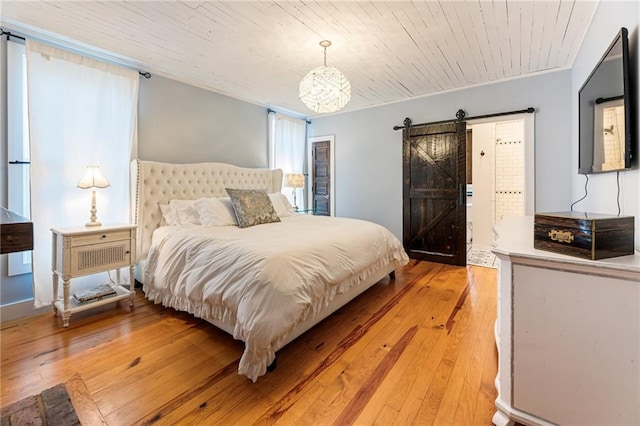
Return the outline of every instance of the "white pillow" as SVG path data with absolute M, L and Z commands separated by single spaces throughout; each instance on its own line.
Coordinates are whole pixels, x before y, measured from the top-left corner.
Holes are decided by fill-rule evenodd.
M 184 200 L 174 199 L 169 202 L 169 207 L 170 205 L 172 211 L 177 225 L 200 225 L 200 221 L 199 214 L 195 206 L 196 200 Z
M 202 225 L 209 226 L 233 226 L 237 225 L 237 222 L 235 214 L 231 201 L 229 197 L 224 197 L 220 198 L 203 198 L 196 201 L 195 206 L 199 216 L 199 220 Z
M 283 217 L 292 216 L 294 209 L 289 202 L 285 195 L 281 193 L 272 193 L 268 194 L 276 213 L 279 217 Z
M 177 222 L 174 214 L 173 211 L 169 205 L 170 204 L 159 204 L 160 209 L 162 214 L 162 217 L 161 226 L 172 226 L 177 225 Z

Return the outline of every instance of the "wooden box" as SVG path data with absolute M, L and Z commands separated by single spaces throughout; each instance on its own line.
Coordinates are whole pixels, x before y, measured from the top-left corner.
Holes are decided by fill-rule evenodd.
M 27 219 L 0 206 L 0 254 L 12 253 L 22 251 L 33 250 L 33 224 Z
M 534 220 L 534 248 L 587 259 L 594 260 L 634 254 L 634 216 L 620 216 L 578 212 L 558 212 L 556 213 L 536 213 Z

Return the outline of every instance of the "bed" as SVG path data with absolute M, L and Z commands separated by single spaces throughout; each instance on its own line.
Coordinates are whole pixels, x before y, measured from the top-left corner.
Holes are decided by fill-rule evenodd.
M 281 170 L 243 168 L 221 163 L 175 164 L 135 160 L 131 163 L 132 185 L 132 220 L 137 226 L 137 261 L 136 278 L 142 283 L 145 296 L 153 301 L 200 317 L 245 343 L 245 349 L 239 363 L 238 372 L 255 382 L 274 362 L 277 351 L 354 298 L 409 261 L 399 240 L 383 227 L 373 223 L 354 219 L 295 214 L 280 193 L 283 175 Z M 253 226 L 242 221 L 238 204 L 244 196 L 265 198 L 265 191 L 270 202 L 266 203 L 273 221 Z M 168 211 L 181 215 L 188 211 L 177 224 Z

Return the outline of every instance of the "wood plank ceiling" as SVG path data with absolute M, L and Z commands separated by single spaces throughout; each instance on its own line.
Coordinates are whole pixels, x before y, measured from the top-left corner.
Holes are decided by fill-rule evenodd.
M 567 0 L 557 1 L 475 0 L 443 1 L 171 1 L 1 1 L 3 27 L 32 35 L 43 34 L 64 40 L 70 39 L 125 58 L 142 69 L 236 98 L 313 117 L 298 98 L 298 83 L 311 68 L 322 64 L 323 54 L 318 42 L 327 38 L 333 43 L 327 52 L 327 64 L 341 70 L 351 82 L 353 95 L 344 111 L 354 110 L 448 90 L 571 66 L 596 6 L 596 1 Z

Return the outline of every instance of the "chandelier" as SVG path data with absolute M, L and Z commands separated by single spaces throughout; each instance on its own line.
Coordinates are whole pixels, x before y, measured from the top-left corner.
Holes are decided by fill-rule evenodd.
M 324 65 L 313 69 L 300 81 L 299 88 L 299 97 L 306 106 L 317 113 L 329 113 L 337 111 L 343 108 L 349 102 L 351 95 L 351 84 L 343 74 L 335 67 L 327 67 L 326 62 L 326 50 L 331 44 L 329 40 L 324 40 L 319 43 L 324 49 Z

